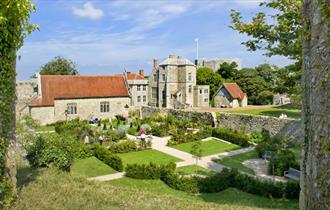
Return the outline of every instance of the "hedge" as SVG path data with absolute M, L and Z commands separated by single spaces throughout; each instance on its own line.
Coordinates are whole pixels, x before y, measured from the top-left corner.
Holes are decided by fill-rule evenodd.
M 97 158 L 114 169 L 118 171 L 123 171 L 123 164 L 122 159 L 118 156 L 113 154 L 108 150 L 105 148 L 101 146 L 96 146 L 95 153 L 95 157 Z
M 218 138 L 222 139 L 235 144 L 245 147 L 249 146 L 249 141 L 250 139 L 248 135 L 244 133 L 237 131 L 232 130 L 227 128 L 214 128 L 212 131 L 212 136 Z
M 152 163 L 148 163 L 150 164 L 128 164 L 125 169 L 126 174 L 125 175 L 132 178 L 139 179 L 159 179 L 165 175 L 167 173 L 174 172 L 176 167 L 175 163 L 171 163 L 164 165 L 159 165 Z

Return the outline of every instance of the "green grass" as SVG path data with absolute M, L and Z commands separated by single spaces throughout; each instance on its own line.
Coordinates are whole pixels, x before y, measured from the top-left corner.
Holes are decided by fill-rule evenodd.
M 190 166 L 185 166 L 177 168 L 176 167 L 176 172 L 180 173 L 178 174 L 186 175 L 193 174 L 208 175 L 212 173 L 214 173 L 205 168 L 195 165 L 188 165 Z
M 43 131 L 41 132 L 48 131 L 55 131 L 55 126 L 41 126 L 37 128 L 36 131 L 40 131 L 38 132 Z
M 90 157 L 88 158 L 82 159 L 78 159 L 74 161 L 73 165 L 71 167 L 71 173 L 74 175 L 76 175 L 88 177 L 93 177 L 98 176 L 115 173 L 116 171 L 95 157 Z
M 182 161 L 182 160 L 172 156 L 166 154 L 156 150 L 144 150 L 142 151 L 133 152 L 118 154 L 118 156 L 120 156 L 122 158 L 124 165 L 129 164 L 133 164 L 137 163 L 140 164 L 144 163 L 148 163 L 152 162 L 158 164 L 164 164 L 172 162 L 178 162 Z
M 85 178 L 72 176 L 68 173 L 52 169 L 41 169 L 37 170 L 33 169 L 18 169 L 18 183 L 21 183 L 18 198 L 13 208 L 19 210 L 31 209 L 35 210 L 52 209 L 228 209 L 298 209 L 298 200 L 271 199 L 242 192 L 236 189 L 230 188 L 218 193 L 210 194 L 193 195 L 170 188 L 164 183 L 159 180 L 135 180 L 127 178 L 120 179 L 107 182 L 97 182 L 87 181 Z
M 294 152 L 296 159 L 297 162 L 300 162 L 301 158 L 301 154 L 302 148 L 300 146 L 296 146 L 290 149 Z
M 238 171 L 254 174 L 254 171 L 251 169 L 247 167 L 242 164 L 245 160 L 256 158 L 258 157 L 256 151 L 252 151 L 250 152 L 241 154 L 233 156 L 215 160 L 213 161 L 215 162 L 229 167 L 237 169 Z
M 263 115 L 268 116 L 279 117 L 282 113 L 287 115 L 288 117 L 293 118 L 300 118 L 301 116 L 301 111 L 302 110 L 298 109 L 283 107 L 271 107 L 267 108 L 254 109 L 246 110 L 238 110 L 228 111 L 226 112 L 235 113 L 247 114 L 256 115 Z
M 205 141 L 201 142 L 202 154 L 202 156 L 206 156 L 224 152 L 226 152 L 240 148 L 241 147 L 235 144 L 228 144 L 220 141 L 214 140 L 207 140 L 209 141 Z M 185 143 L 171 146 L 171 147 L 185 152 L 190 153 L 191 151 L 192 145 L 196 142 L 187 142 L 189 143 Z
M 203 201 L 220 204 L 227 204 L 233 207 L 233 209 L 247 209 L 252 208 L 275 209 L 298 209 L 298 201 L 296 200 L 274 199 L 272 200 L 268 198 L 243 192 L 237 189 L 233 188 L 229 188 L 223 191 L 216 193 L 204 193 L 197 195 L 189 194 L 185 192 L 176 190 L 169 187 L 163 182 L 159 180 L 142 180 L 127 178 L 126 177 L 120 179 L 114 180 L 107 182 L 109 185 L 124 188 L 140 191 L 144 191 L 151 192 L 156 195 L 172 195 L 178 198 L 189 199 L 187 200 Z

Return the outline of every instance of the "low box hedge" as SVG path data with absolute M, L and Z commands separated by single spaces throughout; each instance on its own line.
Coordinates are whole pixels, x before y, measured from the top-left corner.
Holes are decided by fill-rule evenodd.
M 246 134 L 239 131 L 234 130 L 226 128 L 214 128 L 212 131 L 212 136 L 218 138 L 222 139 L 229 142 L 236 144 L 240 146 L 245 147 L 249 146 L 250 137 Z

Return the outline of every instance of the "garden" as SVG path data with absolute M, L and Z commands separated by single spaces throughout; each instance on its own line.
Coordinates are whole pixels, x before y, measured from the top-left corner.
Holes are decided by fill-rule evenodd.
M 39 134 L 34 131 L 40 128 L 37 122 L 26 119 L 22 122 L 18 122 L 18 138 L 23 148 L 26 152 L 26 158 L 32 168 L 54 168 L 70 173 L 75 177 L 94 177 L 112 174 L 124 171 L 126 177 L 108 182 L 110 186 L 123 186 L 127 187 L 143 185 L 146 191 L 151 192 L 163 189 L 174 195 L 179 194 L 186 198 L 216 202 L 219 194 L 234 193 L 244 197 L 255 196 L 260 196 L 267 200 L 269 196 L 280 199 L 296 199 L 299 192 L 299 184 L 296 182 L 278 183 L 259 181 L 240 172 L 253 174 L 253 170 L 244 166 L 242 162 L 248 159 L 255 158 L 272 148 L 278 158 L 272 160 L 276 166 L 275 173 L 279 173 L 295 164 L 283 165 L 282 148 L 284 143 L 273 147 L 276 141 L 265 132 L 259 134 L 249 135 L 242 131 L 220 128 L 214 128 L 187 121 L 181 121 L 174 118 L 158 115 L 153 118 L 140 119 L 136 118 L 127 119 L 119 116 L 115 119 L 101 121 L 95 125 L 90 125 L 89 122 L 77 119 L 69 121 L 61 121 L 50 125 L 55 132 L 44 132 Z M 190 165 L 177 168 L 175 164 L 183 160 L 152 148 L 153 139 L 143 145 L 139 139 L 132 140 L 131 136 L 136 136 L 141 128 L 154 136 L 170 136 L 167 146 L 196 156 L 193 150 L 194 146 L 199 145 L 200 157 L 202 157 L 235 150 L 250 146 L 253 141 L 260 142 L 254 151 L 213 161 L 233 169 L 225 169 L 218 173 L 196 165 Z M 292 204 L 291 200 L 285 201 Z M 103 140 L 99 140 L 101 135 Z M 288 141 L 286 145 L 291 145 Z

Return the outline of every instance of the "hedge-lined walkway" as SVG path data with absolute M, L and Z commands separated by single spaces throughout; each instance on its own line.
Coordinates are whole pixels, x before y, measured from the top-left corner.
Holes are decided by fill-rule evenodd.
M 167 154 L 178 158 L 184 160 L 184 161 L 176 163 L 177 167 L 192 165 L 196 163 L 196 161 L 192 156 L 190 153 L 184 152 L 167 146 L 167 143 L 170 138 L 171 137 L 159 137 L 153 136 L 152 143 L 152 148 Z M 247 147 L 249 148 L 245 148 L 217 154 L 208 156 L 202 157 L 202 159 L 198 161 L 197 165 L 201 167 L 206 168 L 210 170 L 218 172 L 222 170 L 225 166 L 223 166 L 219 164 L 212 161 L 215 158 L 219 158 L 233 156 L 239 154 L 248 152 L 252 151 L 255 147 Z M 122 178 L 124 175 L 124 173 L 116 173 L 114 174 L 106 175 L 102 176 L 89 178 L 89 180 L 107 181 Z M 130 139 L 132 139 L 132 136 L 130 136 Z

